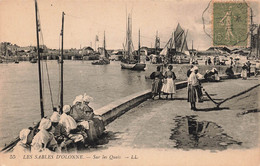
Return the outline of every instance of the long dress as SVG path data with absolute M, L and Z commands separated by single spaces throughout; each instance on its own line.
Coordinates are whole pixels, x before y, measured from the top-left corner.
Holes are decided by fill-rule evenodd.
M 164 83 L 162 88 L 162 92 L 169 94 L 175 94 L 176 92 L 176 88 L 175 81 L 176 77 L 174 72 L 171 71 L 167 71 L 165 72 L 165 76 L 166 80 L 165 78 L 166 83 Z
M 199 81 L 196 74 L 193 72 L 192 72 L 189 77 L 188 80 L 188 100 L 186 101 L 193 103 L 191 102 L 196 102 L 197 100 L 197 98 L 199 98 L 198 90 L 199 86 Z
M 244 65 L 242 68 L 241 76 L 243 79 L 247 79 L 247 67 Z
M 162 80 L 163 76 L 161 72 L 157 71 L 155 72 L 153 72 L 150 77 L 152 80 L 153 78 L 152 87 L 152 92 L 153 94 L 157 94 L 161 92 L 162 84 Z

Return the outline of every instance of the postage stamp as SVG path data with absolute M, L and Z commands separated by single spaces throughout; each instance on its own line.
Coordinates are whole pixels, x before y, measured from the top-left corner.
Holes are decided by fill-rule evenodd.
M 250 21 L 249 18 L 249 8 L 247 3 L 245 2 L 236 2 L 228 1 L 230 2 L 217 1 L 213 1 L 213 10 L 212 15 L 213 21 L 212 19 L 213 27 L 213 46 L 230 46 L 230 47 L 234 46 L 240 47 L 244 47 L 248 46 L 250 41 L 249 28 Z

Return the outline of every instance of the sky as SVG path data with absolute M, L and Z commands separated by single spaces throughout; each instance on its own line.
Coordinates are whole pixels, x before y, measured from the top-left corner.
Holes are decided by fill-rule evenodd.
M 188 47 L 191 48 L 192 42 L 195 49 L 201 50 L 206 49 L 212 45 L 211 38 L 206 35 L 203 29 L 202 14 L 211 1 L 207 0 L 145 0 L 141 1 L 133 0 L 66 0 L 38 0 L 38 5 L 40 16 L 42 35 L 43 33 L 43 41 L 39 44 L 44 44 L 49 48 L 60 48 L 60 42 L 61 20 L 63 10 L 65 13 L 64 36 L 64 49 L 92 46 L 95 49 L 95 36 L 99 35 L 99 41 L 96 46 L 103 46 L 103 42 L 104 30 L 106 37 L 106 49 L 122 49 L 126 36 L 126 13 L 132 13 L 132 32 L 134 47 L 138 48 L 138 31 L 140 28 L 141 36 L 141 46 L 154 46 L 156 30 L 161 40 L 161 47 L 164 47 L 179 22 L 181 26 L 188 33 L 187 37 Z M 0 42 L 7 41 L 22 46 L 36 45 L 35 16 L 35 7 L 34 0 L 0 0 Z M 211 19 L 211 11 L 209 7 L 204 14 L 207 32 L 211 30 L 210 17 Z M 258 5 L 252 5 L 255 15 L 254 20 L 259 23 L 259 18 L 257 14 Z

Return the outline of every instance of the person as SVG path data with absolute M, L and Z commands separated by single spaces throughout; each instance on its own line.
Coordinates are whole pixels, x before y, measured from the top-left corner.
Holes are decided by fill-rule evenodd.
M 187 77 L 189 77 L 191 73 L 191 68 L 192 70 L 193 66 L 192 64 L 189 69 L 187 71 Z
M 246 80 L 247 78 L 247 65 L 244 63 L 242 67 L 242 69 L 241 76 L 243 80 Z
M 89 116 L 83 110 L 83 95 L 78 95 L 73 102 L 73 105 L 71 109 L 70 114 L 75 120 L 79 125 L 83 126 L 88 136 L 88 140 L 90 144 L 94 144 L 94 143 L 97 139 L 97 135 L 93 120 L 89 119 Z
M 193 110 L 196 110 L 196 106 L 195 104 L 197 100 L 197 96 L 198 96 L 198 100 L 201 101 L 202 95 L 201 88 L 197 74 L 198 72 L 198 67 L 196 66 L 195 65 L 192 69 L 192 73 L 190 75 L 188 79 L 188 100 L 186 101 L 190 102 L 191 106 L 192 111 Z
M 161 67 L 159 66 L 157 66 L 157 70 L 150 75 L 150 78 L 153 79 L 152 86 L 152 99 L 154 99 L 156 95 L 159 95 L 159 99 L 161 99 L 161 93 L 162 83 L 163 75 L 161 71 Z
M 206 70 L 206 73 L 204 75 L 204 79 L 209 82 L 213 82 L 221 80 L 220 79 L 218 75 L 218 72 L 216 68 L 213 68 L 213 69 L 209 71 L 210 70 Z
M 68 151 L 67 148 L 68 147 L 74 148 L 75 146 L 73 142 L 69 137 L 67 132 L 66 131 L 64 126 L 60 123 L 59 124 L 60 118 L 60 114 L 57 112 L 55 110 L 50 118 L 53 128 L 53 132 L 52 130 L 55 139 L 57 142 L 59 146 L 60 151 L 64 151 L 66 152 Z
M 94 111 L 89 105 L 90 102 L 93 101 L 93 98 L 89 96 L 85 93 L 84 92 L 83 99 L 82 108 L 86 115 L 87 115 L 87 119 L 84 119 L 90 121 L 91 119 L 94 123 L 94 127 L 96 131 L 97 137 L 100 137 L 103 133 L 105 129 L 102 117 L 98 115 L 94 114 Z
M 211 59 L 212 58 L 208 57 L 208 65 L 211 65 L 212 61 L 211 63 Z
M 173 94 L 177 93 L 176 92 L 176 88 L 175 83 L 176 77 L 174 72 L 172 71 L 173 67 L 174 66 L 170 65 L 168 67 L 169 70 L 165 72 L 165 75 L 164 76 L 166 80 L 166 84 L 164 84 L 162 88 L 162 92 L 163 92 L 167 95 L 166 98 L 167 100 L 168 98 L 169 93 L 171 95 L 171 99 L 173 99 Z
M 226 75 L 228 75 L 228 78 L 231 79 L 235 77 L 234 74 L 233 70 L 231 69 L 234 67 L 231 66 L 229 67 L 225 70 Z
M 39 125 L 38 129 L 40 130 L 34 137 L 31 144 L 31 151 L 35 153 L 40 152 L 49 152 L 56 151 L 58 146 L 58 145 L 55 139 L 54 140 L 54 135 L 50 132 L 52 128 L 52 127 L 50 119 L 44 118 L 42 118 Z
M 28 136 L 30 135 L 31 131 L 30 129 L 22 129 L 20 132 L 19 136 L 20 140 L 16 145 L 14 148 L 13 152 L 16 153 L 29 153 L 31 151 L 31 147 L 29 142 L 28 139 L 29 137 Z
M 77 147 L 81 147 L 83 143 L 84 144 L 85 144 L 85 140 L 87 137 L 86 133 L 83 131 L 82 131 L 80 127 L 78 127 L 76 122 L 69 114 L 71 110 L 71 106 L 69 105 L 64 105 L 63 108 L 63 112 L 61 116 L 60 117 L 59 123 L 64 126 L 68 136 L 69 136 L 69 138 L 73 140 L 77 145 Z
M 249 77 L 250 77 L 251 71 L 251 64 L 249 60 L 247 63 L 248 76 Z

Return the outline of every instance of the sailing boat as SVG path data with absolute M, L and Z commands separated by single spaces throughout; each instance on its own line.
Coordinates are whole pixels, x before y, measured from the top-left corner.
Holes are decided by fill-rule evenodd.
M 138 60 L 136 60 L 134 59 L 133 50 L 132 35 L 132 26 L 131 17 L 129 14 L 128 19 L 127 27 L 126 38 L 126 42 L 125 47 L 126 47 L 124 59 L 121 62 L 121 68 L 124 69 L 135 70 L 140 71 L 145 70 L 146 64 L 144 63 L 140 63 L 140 53 Z M 140 32 L 139 34 L 139 43 L 140 41 Z
M 166 57 L 168 57 L 169 63 L 189 63 L 189 60 L 186 61 L 185 57 L 189 54 L 188 48 L 187 45 L 187 39 L 186 41 L 188 30 L 185 34 L 185 32 L 181 27 L 179 23 L 178 24 L 176 29 L 167 43 L 163 49 L 160 53 L 160 55 L 162 55 Z M 178 56 L 179 60 L 179 61 L 174 60 L 172 59 L 176 59 Z M 172 57 L 175 55 L 175 58 Z
M 40 100 L 40 104 L 41 118 L 45 117 L 44 116 L 44 113 L 43 98 L 42 82 L 42 78 L 41 73 L 42 75 L 41 68 L 41 64 L 40 60 L 41 60 L 40 54 L 39 39 L 39 31 L 41 31 L 39 21 L 38 15 L 38 11 L 37 0 L 35 0 L 35 6 L 36 22 L 36 29 L 37 45 L 38 64 L 39 88 Z M 13 141 L 11 142 L 2 149 L 1 152 L 7 152 L 11 151 L 20 140 L 20 138 L 18 137 Z M 39 124 L 38 122 L 33 128 L 33 129 L 37 129 Z
M 110 64 L 109 56 L 106 50 L 105 45 L 106 47 L 105 38 L 105 30 L 104 32 L 104 41 L 102 54 L 100 56 L 99 60 L 97 61 L 92 62 L 92 65 L 105 65 Z

